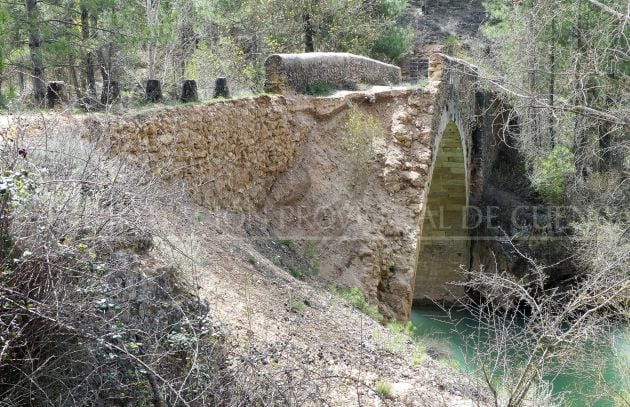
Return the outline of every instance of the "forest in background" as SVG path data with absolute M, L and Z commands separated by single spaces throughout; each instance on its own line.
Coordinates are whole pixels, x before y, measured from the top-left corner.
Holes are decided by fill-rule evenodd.
M 628 144 L 627 133 L 630 122 L 630 108 L 628 98 L 630 83 L 629 5 L 622 0 L 603 2 L 587 0 L 546 0 L 542 1 L 527 1 L 511 4 L 501 1 L 489 1 L 488 7 L 491 18 L 483 27 L 484 34 L 492 40 L 491 57 L 478 57 L 476 63 L 481 66 L 483 77 L 510 101 L 518 118 L 520 129 L 519 143 L 522 151 L 531 156 L 544 161 L 550 152 L 547 162 L 541 162 L 540 171 L 556 171 L 558 176 L 571 171 L 578 182 L 594 170 L 621 169 L 628 166 Z M 545 198 L 557 203 L 563 199 L 557 185 L 546 185 Z M 534 176 L 534 184 L 543 187 L 545 181 Z
M 64 81 L 72 96 L 87 108 L 94 107 L 109 80 L 120 82 L 124 97 L 133 99 L 135 92 L 142 97 L 146 79 L 161 80 L 167 98 L 176 99 L 183 79 L 197 80 L 201 98 L 210 98 L 216 76 L 227 76 L 236 94 L 262 92 L 264 65 L 267 56 L 274 53 L 325 51 L 345 51 L 395 61 L 411 49 L 413 35 L 409 28 L 396 26 L 395 21 L 407 7 L 407 0 L 302 0 L 295 2 L 272 0 L 220 0 L 216 1 L 160 0 L 133 1 L 105 0 L 30 0 L 23 2 L 0 2 L 0 107 L 20 99 L 39 106 L 45 98 L 46 81 Z

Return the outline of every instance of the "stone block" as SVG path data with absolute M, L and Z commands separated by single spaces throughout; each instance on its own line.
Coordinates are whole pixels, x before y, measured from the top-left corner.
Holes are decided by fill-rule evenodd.
M 162 93 L 161 84 L 159 80 L 147 80 L 146 84 L 145 93 L 145 100 L 152 103 L 161 102 L 163 98 Z

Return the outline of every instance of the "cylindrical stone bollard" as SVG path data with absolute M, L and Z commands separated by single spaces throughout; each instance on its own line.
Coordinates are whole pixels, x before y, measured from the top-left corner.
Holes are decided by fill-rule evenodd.
M 197 85 L 195 80 L 184 80 L 182 87 L 182 91 L 180 99 L 182 103 L 194 102 L 198 102 L 198 94 Z
M 227 82 L 227 79 L 224 77 L 218 77 L 215 82 L 214 98 L 222 97 L 226 98 L 230 98 L 229 90 Z
M 120 89 L 118 81 L 107 80 L 109 81 L 104 81 L 101 96 L 101 104 L 105 105 L 113 103 L 119 99 L 120 95 Z
M 159 80 L 147 80 L 145 94 L 145 100 L 153 103 L 162 101 L 162 94 L 161 85 Z
M 65 87 L 65 83 L 61 81 L 52 81 L 47 84 L 47 90 L 46 94 L 47 104 L 49 108 L 53 108 L 64 103 L 65 99 L 64 89 Z

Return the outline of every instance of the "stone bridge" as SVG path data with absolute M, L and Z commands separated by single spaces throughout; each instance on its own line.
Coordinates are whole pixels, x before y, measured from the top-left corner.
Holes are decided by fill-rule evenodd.
M 475 67 L 438 53 L 430 58 L 427 86 L 421 89 L 398 87 L 378 87 L 368 91 L 346 92 L 323 98 L 294 95 L 263 96 L 198 105 L 160 108 L 137 114 L 133 117 L 116 119 L 105 126 L 114 150 L 187 189 L 197 202 L 220 213 L 252 213 L 265 221 L 275 237 L 293 240 L 297 252 L 316 259 L 320 268 L 319 278 L 342 285 L 361 287 L 370 302 L 378 304 L 382 313 L 389 318 L 408 319 L 413 301 L 448 300 L 460 292 L 448 283 L 459 278 L 458 269 L 483 262 L 471 244 L 466 207 L 481 202 L 487 178 L 493 168 L 499 149 L 497 130 L 501 123 L 500 105 L 491 94 L 480 88 Z M 361 163 L 355 159 L 356 145 L 349 137 L 353 134 L 368 134 L 369 160 Z

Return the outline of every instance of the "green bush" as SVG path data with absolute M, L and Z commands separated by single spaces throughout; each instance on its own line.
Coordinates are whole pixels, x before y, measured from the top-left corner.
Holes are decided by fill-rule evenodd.
M 415 328 L 412 322 L 408 321 L 407 323 L 403 323 L 398 321 L 392 321 L 387 324 L 387 328 L 394 333 L 399 334 L 403 334 L 408 336 L 413 337 L 414 332 Z
M 424 342 L 417 337 L 414 342 L 414 346 L 412 354 L 412 358 L 411 362 L 412 366 L 417 366 L 423 363 L 426 359 L 427 355 L 427 351 L 426 346 Z
M 295 278 L 297 279 L 301 279 L 304 277 L 304 273 L 299 269 L 294 267 L 289 267 L 288 270 L 291 275 Z
M 389 18 L 394 18 L 400 15 L 404 12 L 408 5 L 407 0 L 380 0 L 378 5 L 381 16 L 382 15 Z
M 369 304 L 361 291 L 358 287 L 345 288 L 337 287 L 334 283 L 330 290 L 341 297 L 345 300 L 351 305 L 355 308 L 364 313 L 373 319 L 380 320 L 381 316 L 376 305 Z
M 7 92 L 0 92 L 0 108 L 3 108 L 8 106 L 10 102 L 16 100 L 18 97 L 17 93 L 15 89 L 11 87 Z
M 353 105 L 348 115 L 344 128 L 344 145 L 346 150 L 350 155 L 357 168 L 361 170 L 368 168 L 373 157 L 373 147 L 374 139 L 382 135 L 382 129 L 377 118 L 369 114 L 363 112 L 355 105 Z
M 282 267 L 283 265 L 282 261 L 279 256 L 273 256 L 271 259 L 272 263 L 277 267 Z
M 574 169 L 573 165 L 574 157 L 572 152 L 567 148 L 563 146 L 556 146 L 550 153 L 545 156 L 535 158 L 532 163 L 532 170 L 530 175 L 530 179 L 534 188 L 541 198 L 550 203 L 555 204 L 562 202 L 564 194 L 564 175 L 573 173 Z
M 392 393 L 392 387 L 391 383 L 384 381 L 379 381 L 376 383 L 376 387 L 375 389 L 377 394 L 384 398 L 388 398 L 391 397 Z
M 306 92 L 308 95 L 315 96 L 328 96 L 334 93 L 336 89 L 334 85 L 325 83 L 314 83 L 307 85 Z
M 413 45 L 414 35 L 413 31 L 409 27 L 392 26 L 383 33 L 375 42 L 372 49 L 372 56 L 379 59 L 383 59 L 391 61 L 397 60 L 409 53 L 412 49 Z
M 290 311 L 294 313 L 301 313 L 304 307 L 304 302 L 301 300 L 292 300 L 290 303 Z
M 446 39 L 446 44 L 449 45 L 454 46 L 458 46 L 460 41 L 459 42 L 459 38 L 455 35 L 453 34 L 449 34 Z
M 311 273 L 315 276 L 319 274 L 320 270 L 319 251 L 316 241 L 310 241 L 310 240 L 306 242 L 305 258 L 306 257 L 309 263 L 311 269 Z
M 396 321 L 392 321 L 387 324 L 387 327 L 394 335 L 385 342 L 385 348 L 392 353 L 397 353 L 404 350 L 404 344 L 410 339 L 412 339 L 414 344 L 413 346 L 411 362 L 414 367 L 422 363 L 427 358 L 426 345 L 420 338 L 415 337 L 414 333 L 415 329 L 412 322 L 403 323 Z

